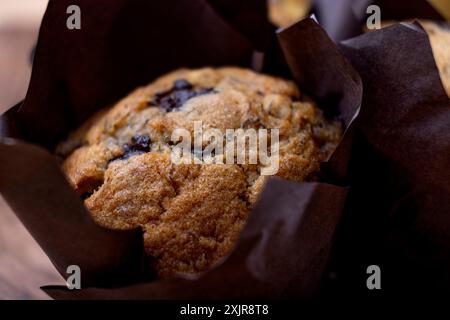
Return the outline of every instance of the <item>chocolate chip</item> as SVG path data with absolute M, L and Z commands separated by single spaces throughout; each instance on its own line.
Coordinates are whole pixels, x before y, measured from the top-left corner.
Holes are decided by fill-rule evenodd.
M 131 140 L 133 148 L 137 150 L 139 150 L 147 152 L 150 150 L 151 142 L 150 136 L 146 135 L 134 135 Z
M 173 89 L 176 90 L 181 90 L 192 89 L 193 85 L 186 80 L 184 79 L 178 79 L 173 82 Z
M 196 96 L 196 94 L 194 91 L 186 90 L 182 90 L 178 91 L 174 91 L 170 96 L 162 98 L 160 106 L 169 112 L 175 109 L 177 109 L 181 107 L 187 100 Z
M 131 138 L 131 143 L 129 144 L 125 144 L 123 148 L 125 154 L 138 153 L 142 153 L 149 152 L 150 150 L 151 144 L 151 140 L 149 136 L 147 135 L 136 135 Z
M 111 162 L 117 160 L 125 160 L 133 156 L 143 154 L 149 152 L 151 148 L 151 140 L 149 136 L 147 135 L 136 135 L 131 138 L 131 143 L 129 144 L 125 144 L 123 147 L 123 155 L 110 159 L 109 162 Z
M 149 100 L 149 105 L 154 106 L 159 106 L 169 112 L 179 108 L 188 100 L 192 98 L 197 96 L 214 92 L 214 88 L 201 88 L 196 91 L 191 83 L 184 79 L 178 79 L 173 82 L 173 87 L 169 90 L 165 92 L 161 92 L 156 94 L 151 98 Z

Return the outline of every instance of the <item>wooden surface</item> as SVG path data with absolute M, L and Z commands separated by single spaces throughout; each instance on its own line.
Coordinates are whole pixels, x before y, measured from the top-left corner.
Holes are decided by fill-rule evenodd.
M 0 195 L 0 299 L 48 299 L 48 296 L 39 289 L 40 286 L 48 284 L 64 284 L 62 279 L 47 257 L 7 205 Z M 46 4 L 46 0 L 0 0 L 0 114 L 4 111 L 25 97 L 31 71 L 30 58 L 31 51 L 36 42 L 38 29 L 41 17 Z
M 63 284 L 64 282 L 47 257 L 7 205 L 1 197 L 0 199 L 0 299 L 48 299 L 47 295 L 39 289 L 40 286 L 50 284 Z

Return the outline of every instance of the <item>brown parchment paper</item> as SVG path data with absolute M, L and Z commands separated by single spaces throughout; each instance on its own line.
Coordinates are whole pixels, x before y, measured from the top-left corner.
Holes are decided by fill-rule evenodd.
M 129 298 L 154 299 L 195 298 L 263 298 L 308 297 L 319 289 L 328 258 L 334 233 L 344 206 L 347 191 L 345 187 L 325 183 L 337 181 L 346 170 L 351 146 L 351 124 L 359 110 L 362 94 L 361 80 L 322 29 L 313 20 L 306 20 L 278 33 L 276 42 L 274 30 L 265 36 L 258 35 L 259 25 L 252 29 L 231 13 L 243 6 L 249 16 L 261 11 L 247 7 L 252 2 L 242 5 L 236 1 L 226 2 L 181 0 L 164 2 L 131 0 L 103 1 L 76 1 L 82 11 L 82 30 L 75 31 L 65 28 L 66 8 L 75 1 L 58 0 L 50 2 L 42 23 L 29 90 L 23 103 L 13 108 L 0 119 L 2 138 L 0 145 L 0 191 L 4 197 L 65 278 L 67 265 L 81 265 L 83 289 L 70 291 L 62 287 L 46 287 L 45 291 L 55 298 Z M 94 225 L 84 207 L 62 176 L 55 158 L 49 153 L 57 142 L 94 112 L 124 95 L 136 86 L 147 83 L 157 76 L 178 67 L 198 67 L 208 65 L 237 65 L 250 67 L 257 56 L 264 71 L 283 61 L 304 91 L 318 100 L 322 108 L 341 119 L 347 129 L 341 146 L 328 163 L 340 163 L 324 171 L 323 183 L 295 183 L 273 178 L 265 189 L 260 201 L 252 213 L 234 251 L 219 266 L 197 278 L 180 278 L 156 282 L 147 271 L 142 269 L 143 253 L 139 230 L 124 232 L 101 229 Z
M 338 275 L 334 289 L 354 295 L 369 295 L 362 280 L 366 278 L 365 271 L 368 266 L 374 264 L 380 266 L 382 274 L 382 290 L 394 297 L 413 295 L 417 298 L 439 294 L 445 291 L 447 297 L 450 289 L 450 100 L 443 87 L 426 32 L 417 24 L 402 23 L 342 42 L 340 47 L 361 75 L 364 85 L 363 104 L 357 127 L 351 165 L 351 188 L 333 256 L 332 268 Z
M 314 0 L 314 12 L 317 16 L 319 23 L 336 42 L 360 35 L 363 31 L 363 26 L 369 16 L 366 12 L 369 5 L 376 5 L 380 7 L 381 13 L 381 19 L 384 21 L 392 20 L 396 21 L 416 19 L 444 20 L 442 16 L 430 3 L 425 0 L 330 0 Z
M 362 76 L 364 85 L 363 116 L 357 131 L 351 165 L 353 172 L 351 176 L 352 186 L 347 205 L 332 254 L 331 272 L 335 275 L 334 280 L 327 283 L 331 296 L 345 292 L 353 296 L 368 295 L 365 284 L 361 280 L 367 277 L 365 271 L 368 265 L 376 264 L 380 266 L 383 274 L 383 293 L 389 292 L 421 296 L 450 291 L 449 199 L 449 136 L 448 97 L 443 92 L 427 36 L 418 26 L 402 25 L 388 31 L 376 31 L 374 35 L 367 35 L 341 43 L 341 47 Z M 368 15 L 366 9 L 368 5 L 375 4 L 381 8 L 382 21 L 429 20 L 445 25 L 445 18 L 426 0 L 405 1 L 377 0 L 316 0 L 314 11 L 321 25 L 336 42 L 360 35 Z

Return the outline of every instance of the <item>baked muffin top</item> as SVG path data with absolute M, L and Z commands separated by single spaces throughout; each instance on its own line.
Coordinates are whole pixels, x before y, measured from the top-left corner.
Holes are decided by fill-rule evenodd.
M 139 88 L 110 108 L 100 111 L 58 146 L 57 152 L 65 157 L 62 168 L 71 184 L 81 197 L 97 223 L 107 228 L 124 229 L 142 226 L 146 253 L 152 257 L 152 264 L 160 276 L 168 277 L 178 273 L 195 273 L 205 271 L 230 252 L 267 178 L 261 173 L 266 164 L 260 163 L 223 164 L 219 163 L 174 163 L 170 155 L 176 145 L 170 138 L 175 129 L 182 128 L 195 135 L 194 124 L 201 121 L 202 130 L 214 129 L 224 133 L 228 129 L 279 129 L 278 143 L 279 165 L 276 175 L 294 181 L 312 180 L 319 170 L 320 162 L 326 160 L 339 142 L 342 132 L 341 124 L 336 121 L 328 121 L 311 100 L 302 95 L 294 82 L 235 67 L 218 68 L 186 69 L 176 70 L 157 79 L 149 85 Z

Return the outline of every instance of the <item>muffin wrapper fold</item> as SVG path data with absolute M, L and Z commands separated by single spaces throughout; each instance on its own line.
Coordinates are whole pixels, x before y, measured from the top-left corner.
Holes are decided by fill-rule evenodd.
M 422 295 L 426 292 L 435 293 L 450 289 L 450 99 L 445 90 L 436 64 L 427 34 L 419 23 L 401 23 L 342 42 L 340 46 L 345 55 L 359 72 L 364 84 L 362 108 L 356 125 L 350 175 L 351 185 L 343 218 L 333 254 L 334 258 L 331 266 L 340 277 L 343 286 L 348 288 L 348 283 L 357 283 L 368 266 L 374 264 L 379 265 L 383 273 L 384 290 Z M 366 289 L 356 286 L 354 293 Z
M 442 14 L 429 2 L 425 0 L 405 0 L 401 1 L 383 0 L 314 0 L 314 11 L 320 24 L 327 32 L 333 40 L 337 42 L 351 38 L 360 35 L 363 31 L 363 27 L 370 14 L 365 13 L 369 5 L 379 5 L 381 12 L 381 21 L 387 21 L 394 20 L 398 21 L 416 19 L 436 20 L 439 21 L 444 20 Z
M 363 27 L 369 15 L 365 13 L 368 5 L 375 4 L 381 8 L 381 21 L 430 20 L 449 29 L 448 13 L 426 0 L 397 1 L 387 0 L 315 0 L 314 12 L 319 22 L 358 71 L 363 80 L 364 92 L 361 113 L 355 129 L 350 179 L 351 185 L 345 209 L 333 250 L 329 269 L 336 275 L 326 288 L 341 295 L 345 292 L 352 295 L 366 294 L 366 287 L 362 284 L 367 266 L 375 264 L 381 267 L 384 291 L 416 294 L 450 292 L 450 286 L 450 135 L 450 101 L 442 85 L 427 35 L 418 24 L 399 24 L 351 39 L 363 33 Z
M 0 192 L 42 248 L 63 277 L 67 277 L 66 267 L 77 264 L 82 269 L 82 290 L 69 290 L 64 287 L 47 287 L 43 289 L 52 297 L 68 299 L 119 298 L 151 299 L 311 297 L 320 288 L 329 258 L 332 242 L 347 196 L 347 170 L 353 135 L 352 124 L 359 111 L 362 97 L 362 80 L 328 36 L 313 20 L 308 19 L 276 33 L 267 21 L 264 2 L 258 1 L 183 0 L 163 2 L 130 0 L 102 1 L 76 1 L 82 12 L 82 30 L 67 30 L 66 25 L 66 8 L 75 1 L 58 0 L 49 2 L 41 27 L 30 84 L 25 100 L 2 116 L 0 129 L 3 137 L 0 144 Z M 233 252 L 209 272 L 193 277 L 179 277 L 168 280 L 155 280 L 145 269 L 141 230 L 113 231 L 98 227 L 61 173 L 57 159 L 51 153 L 57 143 L 98 109 L 113 103 L 133 89 L 175 68 L 184 67 L 222 66 L 223 65 L 254 66 L 257 70 L 295 79 L 303 92 L 313 97 L 323 109 L 341 119 L 345 126 L 346 132 L 337 150 L 323 166 L 321 182 L 296 183 L 276 178 L 270 179 L 250 217 Z M 239 12 L 252 21 L 251 27 Z

